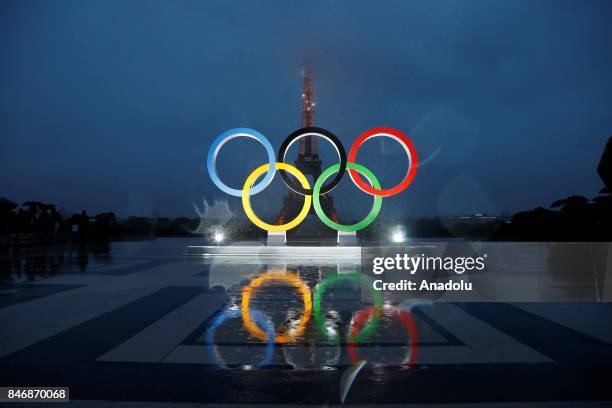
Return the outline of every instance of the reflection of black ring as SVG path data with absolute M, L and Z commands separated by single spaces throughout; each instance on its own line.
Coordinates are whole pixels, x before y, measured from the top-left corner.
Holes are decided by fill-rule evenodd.
M 277 160 L 284 163 L 287 151 L 294 142 L 303 137 L 310 136 L 316 136 L 325 138 L 333 145 L 337 152 L 340 160 L 340 167 L 334 179 L 330 182 L 322 186 L 320 194 L 326 194 L 338 185 L 344 175 L 346 169 L 347 161 L 346 153 L 344 147 L 338 138 L 331 132 L 325 129 L 317 127 L 307 127 L 295 131 L 284 140 L 280 147 Z M 286 171 L 282 170 L 278 170 L 281 177 L 287 186 L 293 191 L 302 195 L 312 195 L 312 189 L 306 189 L 297 183 L 294 179 L 290 178 Z M 319 175 L 314 175 L 315 180 Z M 305 169 L 300 169 L 303 173 Z

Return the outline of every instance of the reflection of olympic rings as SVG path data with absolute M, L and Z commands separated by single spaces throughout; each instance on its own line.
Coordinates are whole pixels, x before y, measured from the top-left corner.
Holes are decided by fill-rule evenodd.
M 414 179 L 418 165 L 418 159 L 415 148 L 407 136 L 398 130 L 390 128 L 376 128 L 368 130 L 358 137 L 352 145 L 347 159 L 344 147 L 333 133 L 321 128 L 310 127 L 296 130 L 284 140 L 279 151 L 279 162 L 277 162 L 270 143 L 262 134 L 252 129 L 240 128 L 228 130 L 216 138 L 208 153 L 207 165 L 209 174 L 215 185 L 228 194 L 241 197 L 246 215 L 257 226 L 267 231 L 279 232 L 288 230 L 300 224 L 309 212 L 311 201 L 314 197 L 315 211 L 324 223 L 334 229 L 347 232 L 358 231 L 373 222 L 380 210 L 382 203 L 382 197 L 391 196 L 399 193 L 408 187 Z M 248 137 L 259 141 L 266 149 L 268 156 L 268 163 L 259 167 L 251 173 L 244 184 L 242 191 L 230 188 L 219 179 L 216 170 L 216 159 L 220 149 L 228 141 L 237 137 Z M 409 167 L 402 181 L 392 188 L 382 189 L 378 181 L 371 171 L 356 163 L 357 152 L 364 142 L 372 138 L 385 136 L 392 138 L 400 143 L 408 155 Z M 265 223 L 255 216 L 250 206 L 249 196 L 262 191 L 272 182 L 277 168 L 287 186 L 294 191 L 305 196 L 304 206 L 296 218 L 291 222 L 281 225 L 273 225 Z M 371 211 L 361 222 L 351 225 L 342 225 L 334 222 L 325 215 L 320 206 L 320 195 L 327 193 L 337 186 L 344 174 L 348 168 L 350 178 L 362 191 L 375 196 L 374 205 Z M 340 163 L 330 167 L 318 177 L 312 190 L 304 174 L 296 168 L 284 162 L 286 153 L 290 146 L 299 139 L 308 136 L 320 136 L 331 142 L 338 153 Z M 330 183 L 323 184 L 334 173 L 338 173 Z M 264 178 L 254 186 L 257 178 L 267 171 Z M 359 173 L 366 177 L 372 185 L 368 185 L 362 178 Z M 287 175 L 288 171 L 298 179 L 299 183 Z
M 236 318 L 242 315 L 241 310 L 236 307 L 232 307 L 220 312 L 214 319 L 206 331 L 206 342 L 209 348 L 209 354 L 216 359 L 221 367 L 225 367 L 226 366 L 217 349 L 216 350 L 214 338 L 217 328 L 225 322 L 225 320 Z M 275 342 L 274 340 L 275 336 L 274 327 L 270 319 L 264 314 L 256 310 L 251 309 L 250 313 L 253 320 L 257 325 L 265 328 L 265 334 L 267 343 L 263 359 L 257 364 L 258 367 L 262 367 L 271 363 L 273 356 Z
M 383 309 L 383 313 L 393 316 L 399 319 L 405 328 L 410 338 L 410 348 L 409 355 L 401 365 L 410 367 L 416 362 L 418 347 L 418 332 L 414 321 L 409 311 L 392 306 L 386 305 Z M 373 313 L 375 312 L 374 307 L 370 307 L 357 313 L 351 323 L 349 331 L 349 336 L 350 340 L 348 346 L 348 351 L 352 362 L 356 362 L 360 360 L 357 353 L 357 338 L 365 323 L 371 319 Z
M 242 202 L 245 213 L 251 222 L 262 229 L 275 232 L 288 230 L 300 224 L 307 215 L 310 209 L 312 198 L 311 196 L 305 196 L 304 200 L 304 204 L 299 214 L 291 221 L 285 224 L 279 225 L 273 225 L 264 222 L 255 215 L 250 204 L 250 188 L 257 178 L 269 168 L 269 164 L 264 164 L 252 172 L 246 179 L 242 192 Z M 304 188 L 309 188 L 310 186 L 306 177 L 295 167 L 285 163 L 276 163 L 276 168 L 287 171 L 297 177 Z
M 348 232 L 357 231 L 363 229 L 375 220 L 382 206 L 382 196 L 374 196 L 374 202 L 369 214 L 365 218 L 359 222 L 351 225 L 343 225 L 335 222 L 325 214 L 320 203 L 320 196 L 319 194 L 321 186 L 324 182 L 331 174 L 340 170 L 340 165 L 337 164 L 330 167 L 323 172 L 316 181 L 314 188 L 313 201 L 314 208 L 321 221 L 331 228 L 339 231 Z M 380 188 L 379 182 L 372 172 L 363 166 L 355 163 L 348 163 L 347 167 L 350 171 L 354 170 L 365 175 L 375 188 Z
M 340 168 L 335 178 L 330 183 L 323 186 L 320 190 L 320 194 L 326 194 L 338 185 L 342 178 L 347 165 L 346 153 L 344 147 L 338 138 L 331 132 L 325 129 L 314 127 L 308 127 L 297 130 L 287 137 L 282 143 L 278 153 L 279 161 L 284 163 L 286 158 L 286 153 L 293 143 L 302 138 L 308 136 L 319 136 L 329 141 L 334 147 L 338 155 L 340 161 L 339 166 Z M 289 177 L 284 170 L 280 170 L 279 173 L 286 185 L 293 191 L 302 195 L 312 195 L 313 191 L 296 184 L 294 180 Z
M 283 343 L 290 342 L 302 335 L 311 316 L 312 310 L 312 303 L 310 289 L 297 275 L 291 273 L 283 274 L 273 272 L 269 272 L 253 279 L 242 291 L 242 302 L 241 304 L 243 323 L 248 332 L 255 337 L 263 340 L 267 340 L 267 335 L 258 325 L 253 319 L 249 311 L 250 302 L 253 292 L 258 289 L 264 284 L 270 282 L 284 283 L 292 286 L 301 294 L 304 305 L 302 314 L 294 329 L 276 334 L 275 341 L 278 343 Z
M 217 174 L 216 167 L 216 162 L 219 151 L 224 144 L 233 139 L 239 137 L 246 137 L 254 139 L 263 145 L 267 153 L 270 166 L 266 175 L 260 182 L 260 183 L 252 188 L 250 194 L 257 194 L 267 187 L 273 180 L 275 173 L 275 169 L 274 165 L 276 161 L 274 150 L 268 139 L 258 131 L 246 128 L 237 128 L 228 130 L 217 137 L 214 141 L 209 150 L 207 160 L 207 166 L 209 174 L 214 184 L 223 191 L 228 194 L 239 197 L 242 195 L 242 191 L 235 189 L 229 187 L 221 181 Z
M 313 314 L 314 320 L 322 336 L 331 341 L 338 342 L 340 338 L 337 332 L 329 333 L 325 326 L 325 322 L 321 312 L 321 303 L 323 296 L 329 287 L 339 282 L 347 280 L 354 281 L 361 283 L 368 278 L 366 276 L 355 272 L 351 274 L 333 275 L 325 279 L 316 286 L 313 298 Z M 373 307 L 374 317 L 369 321 L 367 326 L 363 329 L 360 328 L 359 332 L 352 341 L 359 342 L 364 341 L 376 330 L 381 316 L 382 302 L 382 298 L 380 292 L 373 289 L 372 285 L 367 285 L 371 288 L 371 292 L 374 299 L 374 305 Z
M 408 187 L 414 178 L 418 165 L 418 159 L 415 148 L 406 135 L 396 129 L 390 128 L 374 128 L 365 132 L 357 138 L 351 147 L 349 154 L 349 163 L 354 163 L 359 149 L 363 143 L 372 138 L 385 136 L 393 139 L 399 142 L 407 153 L 409 160 L 409 167 L 403 180 L 397 186 L 387 189 L 382 190 L 379 188 L 369 186 L 362 180 L 357 171 L 353 170 L 349 170 L 349 176 L 361 190 L 375 196 L 391 196 L 399 193 Z

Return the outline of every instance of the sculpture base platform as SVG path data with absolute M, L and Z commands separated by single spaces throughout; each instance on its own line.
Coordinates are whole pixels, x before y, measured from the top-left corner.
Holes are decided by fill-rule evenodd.
M 356 232 L 346 232 L 338 231 L 337 236 L 336 244 L 339 246 L 358 247 L 358 242 Z M 267 232 L 267 246 L 283 246 L 287 244 L 287 239 L 286 231 L 280 232 Z
M 338 260 L 360 262 L 361 258 L 361 246 L 288 246 L 240 245 L 234 245 L 232 246 L 188 246 L 185 251 L 185 256 L 189 257 L 206 258 L 230 257 L 243 260 L 256 258 L 261 259 L 292 260 L 297 260 L 301 261 L 310 259 Z

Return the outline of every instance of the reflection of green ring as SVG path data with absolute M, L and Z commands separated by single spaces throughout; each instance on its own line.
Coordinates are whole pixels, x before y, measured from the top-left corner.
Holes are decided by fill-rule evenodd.
M 313 298 L 313 317 L 321 335 L 330 341 L 339 342 L 340 339 L 338 334 L 330 336 L 326 331 L 324 318 L 321 313 L 321 300 L 328 287 L 344 280 L 348 280 L 360 282 L 364 281 L 368 277 L 359 273 L 352 273 L 350 274 L 333 275 L 325 279 L 316 286 Z M 374 313 L 372 319 L 365 328 L 358 333 L 352 340 L 354 342 L 361 342 L 366 340 L 377 328 L 381 318 L 382 304 L 382 298 L 380 292 L 374 289 L 369 284 L 374 300 Z
M 317 179 L 313 188 L 313 203 L 314 209 L 321 221 L 331 228 L 338 231 L 349 232 L 357 231 L 363 229 L 375 220 L 382 206 L 382 196 L 375 195 L 373 206 L 369 214 L 358 223 L 350 225 L 344 225 L 336 223 L 325 214 L 320 203 L 320 191 L 326 179 L 339 170 L 340 164 L 338 163 L 326 169 Z M 349 170 L 355 170 L 365 176 L 370 182 L 375 189 L 380 189 L 380 184 L 378 180 L 370 170 L 361 165 L 354 163 L 348 163 L 346 167 Z

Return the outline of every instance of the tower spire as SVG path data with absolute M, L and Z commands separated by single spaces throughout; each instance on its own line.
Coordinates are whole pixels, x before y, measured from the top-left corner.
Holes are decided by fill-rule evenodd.
M 310 127 L 314 126 L 315 112 L 315 106 L 313 90 L 312 81 L 308 71 L 303 71 L 304 78 L 302 98 L 302 108 L 301 127 Z
M 304 78 L 302 100 L 301 127 L 313 127 L 315 123 L 315 107 L 313 87 L 311 78 L 307 70 L 303 71 Z M 312 156 L 319 154 L 318 153 L 317 141 L 315 136 L 308 136 L 310 137 L 305 137 L 300 140 L 300 144 L 299 155 Z

